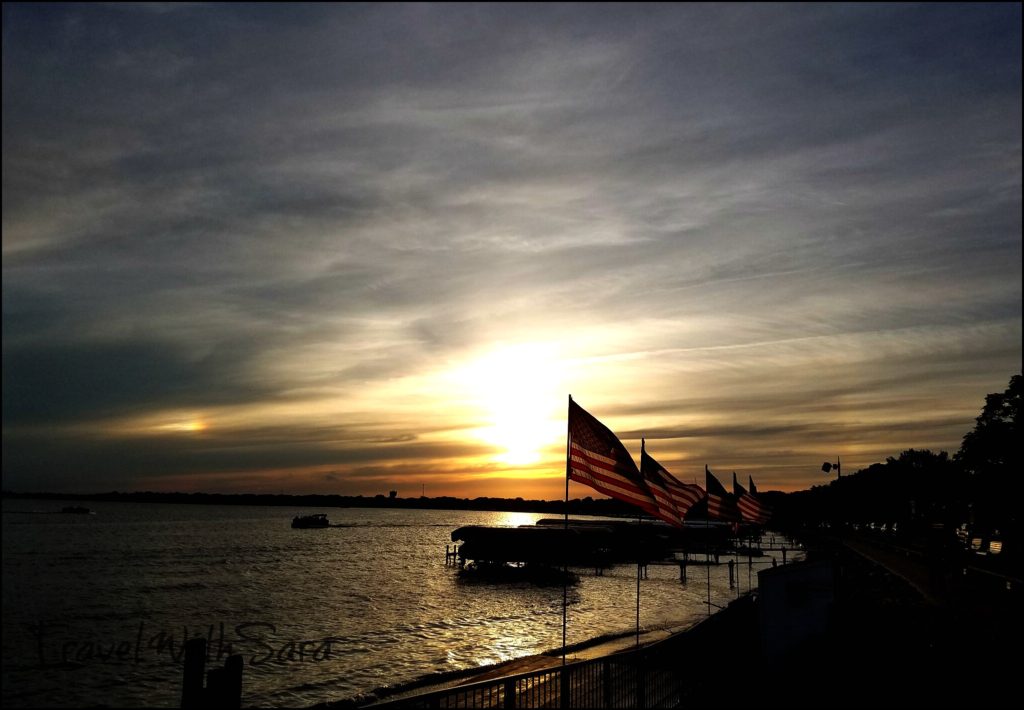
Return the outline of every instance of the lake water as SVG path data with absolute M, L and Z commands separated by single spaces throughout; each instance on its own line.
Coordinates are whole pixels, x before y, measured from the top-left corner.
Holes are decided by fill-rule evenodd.
M 542 514 L 396 509 L 325 509 L 331 520 L 351 527 L 307 530 L 290 529 L 292 515 L 321 511 L 295 508 L 89 502 L 96 515 L 47 514 L 67 504 L 59 501 L 7 500 L 3 501 L 3 705 L 39 707 L 179 707 L 182 641 L 195 635 L 209 637 L 212 657 L 232 651 L 244 654 L 243 705 L 295 707 L 349 698 L 385 685 L 399 684 L 436 672 L 466 669 L 559 648 L 562 642 L 562 587 L 466 582 L 444 558 L 451 531 L 462 525 L 517 525 L 534 523 Z M 599 575 L 580 569 L 580 584 L 569 589 L 568 644 L 636 628 L 636 567 L 622 564 Z M 704 568 L 691 568 L 689 584 L 680 584 L 677 566 L 652 566 L 641 586 L 641 628 L 686 627 L 707 615 L 707 578 Z M 711 600 L 722 606 L 757 580 L 741 563 L 738 589 L 729 590 L 727 566 L 711 568 Z

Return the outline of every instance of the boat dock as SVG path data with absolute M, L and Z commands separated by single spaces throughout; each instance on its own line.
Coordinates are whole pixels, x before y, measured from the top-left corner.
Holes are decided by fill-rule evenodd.
M 788 561 L 787 555 L 798 548 L 780 538 L 749 529 L 736 534 L 730 526 L 719 523 L 690 523 L 681 530 L 664 525 L 621 520 L 593 521 L 542 519 L 535 524 L 513 527 L 463 526 L 450 533 L 454 546 L 445 546 L 445 563 L 462 567 L 471 562 L 480 568 L 537 566 L 589 568 L 599 574 L 616 564 L 640 564 L 643 577 L 649 564 L 679 566 L 681 582 L 687 582 L 687 567 L 728 564 L 730 568 L 730 584 L 734 579 L 734 568 L 743 557 L 748 566 L 777 563 L 774 557 L 766 561 L 767 553 L 781 553 L 783 565 Z

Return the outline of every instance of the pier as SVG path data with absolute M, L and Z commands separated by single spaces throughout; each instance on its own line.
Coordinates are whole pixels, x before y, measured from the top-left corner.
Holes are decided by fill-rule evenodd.
M 616 564 L 641 564 L 641 577 L 646 577 L 646 566 L 651 565 L 678 565 L 680 583 L 688 582 L 688 568 L 729 564 L 731 588 L 735 583 L 738 566 L 745 563 L 749 570 L 758 565 L 776 565 L 778 560 L 769 553 L 780 553 L 782 564 L 787 564 L 790 553 L 799 550 L 799 546 L 776 535 L 750 529 L 738 535 L 722 524 L 692 523 L 681 531 L 659 524 L 638 524 L 634 521 L 614 521 L 572 520 L 542 519 L 532 526 L 508 527 L 464 526 L 451 532 L 453 542 L 462 541 L 462 545 L 445 545 L 445 564 L 463 566 L 471 560 L 481 566 L 514 565 L 568 566 L 593 569 L 596 575 Z
M 578 559 L 600 557 L 613 561 L 636 562 L 637 549 L 642 549 L 649 560 L 669 559 L 673 553 L 687 551 L 694 553 L 732 554 L 739 549 L 756 555 L 754 547 L 743 545 L 750 540 L 749 531 L 739 535 L 733 533 L 729 525 L 718 523 L 688 523 L 682 530 L 659 522 L 646 521 L 641 523 L 631 520 L 578 520 L 540 519 L 536 524 L 513 527 L 497 527 L 474 525 L 457 528 L 451 534 L 452 542 L 463 541 L 460 556 L 466 560 L 529 562 L 549 560 L 561 564 L 566 556 Z

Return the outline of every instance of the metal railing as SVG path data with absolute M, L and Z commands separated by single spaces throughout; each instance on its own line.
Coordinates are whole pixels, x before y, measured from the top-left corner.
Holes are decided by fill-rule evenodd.
M 722 659 L 728 648 L 735 650 L 736 637 L 748 632 L 755 626 L 756 612 L 753 599 L 748 596 L 734 601 L 725 610 L 710 617 L 688 631 L 636 650 L 616 653 L 602 658 L 569 663 L 565 665 L 456 686 L 412 696 L 383 701 L 367 706 L 375 710 L 386 708 L 634 708 L 674 707 L 704 682 L 713 659 Z

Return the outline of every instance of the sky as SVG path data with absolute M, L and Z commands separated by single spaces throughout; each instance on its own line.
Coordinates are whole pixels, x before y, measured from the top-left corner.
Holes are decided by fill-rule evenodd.
M 116 490 L 484 496 L 558 499 L 564 496 L 568 396 L 613 430 L 638 462 L 641 445 L 681 481 L 700 480 L 705 464 L 723 480 L 753 478 L 759 490 L 798 490 L 831 480 L 821 463 L 841 459 L 844 474 L 912 448 L 956 452 L 990 392 L 1001 392 L 1021 369 L 1021 5 L 763 4 L 35 4 L 3 3 L 3 489 L 18 491 L 98 492 Z M 573 482 L 570 498 L 598 494 Z

